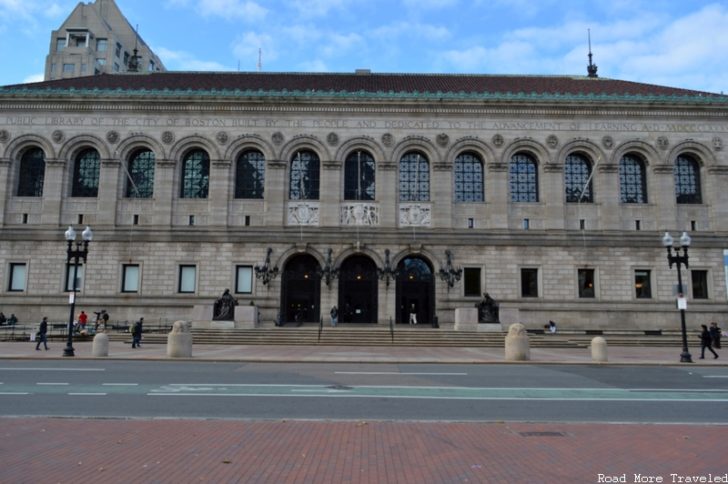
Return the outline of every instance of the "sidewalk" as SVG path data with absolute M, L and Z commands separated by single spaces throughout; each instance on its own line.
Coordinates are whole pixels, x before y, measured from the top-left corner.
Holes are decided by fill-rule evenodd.
M 193 345 L 193 361 L 293 362 L 404 363 L 452 363 L 483 364 L 506 363 L 503 348 L 445 347 L 363 346 L 331 346 L 207 345 Z M 608 347 L 608 364 L 635 365 L 680 365 L 680 347 Z M 54 340 L 49 343 L 49 350 L 35 351 L 35 342 L 0 342 L 0 358 L 43 359 L 62 358 L 65 342 Z M 531 348 L 531 360 L 525 363 L 592 364 L 590 349 L 586 348 Z M 165 344 L 143 344 L 141 348 L 132 349 L 130 344 L 122 342 L 110 342 L 109 359 L 143 359 L 168 360 Z M 695 365 L 728 365 L 728 354 L 724 355 L 717 349 L 720 359 L 714 359 L 709 352 L 704 360 L 700 360 L 700 347 L 689 348 Z M 76 359 L 92 358 L 92 342 L 74 342 Z

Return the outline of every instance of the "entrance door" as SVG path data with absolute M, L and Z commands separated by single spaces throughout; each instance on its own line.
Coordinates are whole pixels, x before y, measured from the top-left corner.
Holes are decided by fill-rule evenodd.
M 378 280 L 375 264 L 368 256 L 356 255 L 346 259 L 340 266 L 338 306 L 341 323 L 377 323 Z
M 433 323 L 434 311 L 434 274 L 429 262 L 422 258 L 414 256 L 403 259 L 398 265 L 398 272 L 396 288 L 397 314 L 397 324 L 408 324 L 410 320 L 410 313 L 416 314 L 416 323 L 429 325 Z
M 321 281 L 319 273 L 320 266 L 314 257 L 307 254 L 294 256 L 286 263 L 282 277 L 282 306 L 283 310 L 282 321 L 287 323 L 294 322 L 318 322 L 320 318 L 320 287 Z

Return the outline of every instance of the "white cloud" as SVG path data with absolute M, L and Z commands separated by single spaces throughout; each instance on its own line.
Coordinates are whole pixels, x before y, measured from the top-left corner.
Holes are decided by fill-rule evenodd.
M 311 18 L 312 17 L 320 17 L 328 15 L 331 10 L 338 9 L 342 9 L 346 7 L 348 3 L 353 3 L 357 0 L 292 0 L 290 4 L 297 12 L 299 16 Z
M 314 59 L 312 60 L 306 61 L 299 63 L 300 70 L 304 72 L 325 72 L 330 71 L 324 60 L 318 59 Z
M 450 7 L 455 6 L 458 2 L 458 0 L 403 0 L 404 5 L 410 8 L 415 8 L 419 10 L 424 9 L 437 9 Z
M 190 0 L 167 0 L 165 6 L 169 8 L 186 8 L 192 5 L 195 10 L 201 15 L 205 17 L 220 17 L 226 19 L 240 19 L 252 22 L 260 21 L 267 15 L 268 10 L 256 2 L 248 0 L 195 0 L 191 2 Z
M 415 22 L 410 22 L 404 21 L 378 27 L 372 31 L 372 38 L 376 38 L 380 40 L 383 38 L 391 40 L 404 36 L 412 38 L 423 38 L 427 40 L 440 41 L 451 37 L 451 32 L 445 27 Z
M 188 52 L 171 50 L 164 47 L 152 48 L 159 56 L 167 68 L 171 70 L 190 71 L 230 71 L 234 70 L 227 66 L 221 64 L 215 61 L 207 61 L 198 59 L 192 54 Z
M 261 50 L 263 69 L 268 62 L 275 61 L 278 57 L 278 52 L 273 37 L 267 34 L 261 34 L 253 32 L 247 32 L 237 38 L 233 44 L 232 49 L 233 53 L 240 63 L 243 70 L 254 70 L 249 66 L 257 66 L 259 50 Z
M 41 82 L 44 80 L 44 76 L 43 72 L 38 74 L 34 74 L 26 77 L 23 81 L 23 83 L 28 83 Z

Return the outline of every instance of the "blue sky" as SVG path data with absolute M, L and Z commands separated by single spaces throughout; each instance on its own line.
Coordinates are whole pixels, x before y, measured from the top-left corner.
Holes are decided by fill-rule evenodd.
M 117 4 L 170 70 L 256 71 L 259 47 L 262 51 L 263 71 L 310 72 L 352 72 L 359 67 L 384 72 L 586 75 L 587 58 L 587 29 L 591 29 L 594 58 L 600 76 L 715 92 L 728 92 L 728 2 L 686 0 L 273 0 L 117 0 Z M 38 80 L 42 75 L 52 29 L 57 29 L 78 2 L 61 0 L 0 0 L 0 85 Z

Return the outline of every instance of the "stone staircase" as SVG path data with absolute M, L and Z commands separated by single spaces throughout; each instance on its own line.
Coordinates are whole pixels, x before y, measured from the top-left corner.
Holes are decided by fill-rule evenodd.
M 427 327 L 396 327 L 392 334 L 388 327 L 356 326 L 323 327 L 320 333 L 318 325 L 291 326 L 277 327 L 271 325 L 253 329 L 192 329 L 195 344 L 244 345 L 315 345 L 338 346 L 395 346 L 438 347 L 504 347 L 506 332 L 469 332 Z M 681 347 L 680 331 L 662 332 L 648 335 L 643 331 L 607 331 L 601 334 L 611 346 L 638 346 Z M 529 340 L 531 348 L 588 348 L 593 337 L 597 335 L 595 331 L 566 331 L 555 334 L 529 333 Z M 166 344 L 167 335 L 160 333 L 145 333 L 142 340 L 147 344 Z M 131 341 L 130 333 L 111 333 L 109 337 L 113 341 Z

